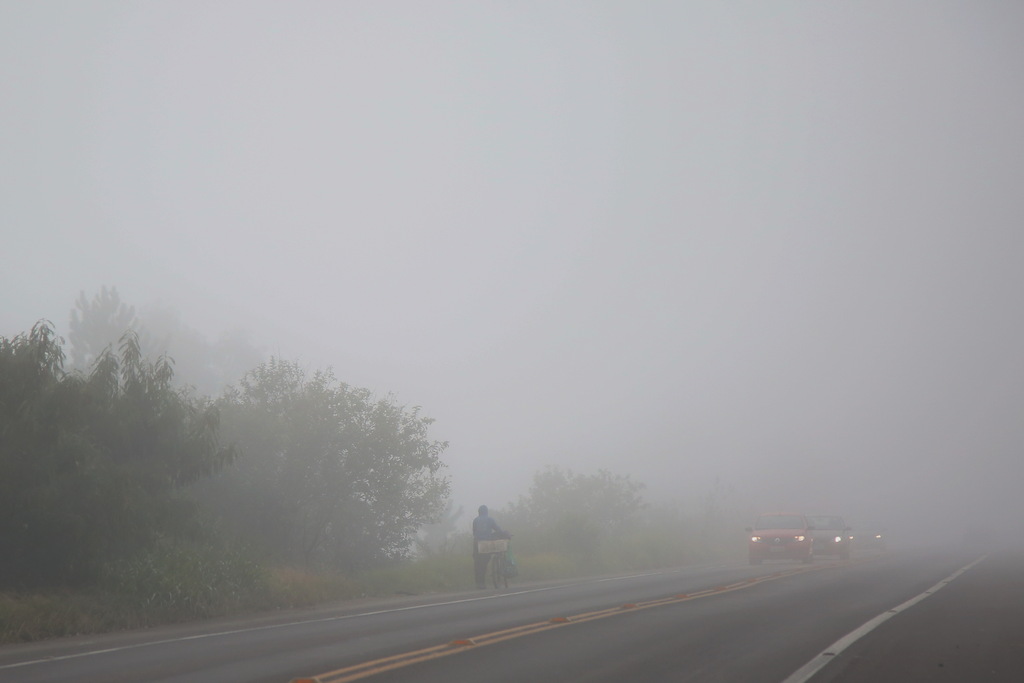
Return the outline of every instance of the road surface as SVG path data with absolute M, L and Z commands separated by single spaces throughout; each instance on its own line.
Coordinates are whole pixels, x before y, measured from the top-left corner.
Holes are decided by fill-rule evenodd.
M 900 551 L 855 557 L 850 562 L 819 560 L 811 565 L 779 563 L 697 566 L 611 577 L 512 586 L 500 592 L 493 590 L 359 602 L 321 609 L 143 631 L 0 647 L 0 682 L 97 683 L 141 682 L 282 683 L 302 678 L 330 683 L 364 679 L 373 683 L 488 680 L 548 682 L 699 681 L 850 683 L 889 681 L 1024 681 L 1024 554 L 1007 552 L 990 554 L 962 551 L 941 553 Z M 836 653 L 830 651 L 850 633 L 859 636 Z M 881 616 L 880 624 L 862 633 L 857 630 Z

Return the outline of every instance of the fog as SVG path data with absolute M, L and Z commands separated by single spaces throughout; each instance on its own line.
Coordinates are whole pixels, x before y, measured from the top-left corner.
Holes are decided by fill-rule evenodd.
M 1024 5 L 1006 2 L 714 3 L 630 2 L 0 2 L 1 336 L 15 336 L 45 317 L 65 335 L 74 299 L 113 286 L 130 305 L 169 307 L 210 339 L 240 333 L 268 354 L 334 369 L 339 379 L 422 407 L 442 441 L 456 505 L 499 507 L 527 492 L 534 472 L 551 465 L 587 473 L 603 468 L 646 484 L 646 499 L 694 506 L 718 480 L 745 514 L 781 508 L 846 516 L 957 533 L 996 514 L 1020 517 L 1024 402 L 1024 78 Z

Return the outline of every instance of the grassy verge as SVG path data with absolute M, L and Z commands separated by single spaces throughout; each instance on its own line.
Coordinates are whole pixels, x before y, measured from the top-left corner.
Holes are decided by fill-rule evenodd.
M 260 572 L 253 582 L 230 593 L 220 593 L 208 584 L 177 584 L 163 591 L 167 586 L 148 585 L 143 592 L 120 591 L 107 585 L 86 590 L 65 590 L 42 592 L 0 592 L 0 643 L 27 642 L 59 637 L 142 628 L 240 614 L 304 607 L 366 595 L 365 588 L 351 578 L 332 574 L 318 574 L 291 568 L 276 568 Z
M 93 633 L 130 628 L 138 625 L 117 606 L 98 595 L 61 591 L 41 594 L 0 593 L 0 643 L 23 642 L 73 635 L 81 633 Z

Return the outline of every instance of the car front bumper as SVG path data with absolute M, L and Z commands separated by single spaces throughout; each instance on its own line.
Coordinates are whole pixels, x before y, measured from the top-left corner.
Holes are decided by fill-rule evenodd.
M 753 560 L 784 559 L 806 559 L 811 553 L 811 540 L 799 541 L 782 539 L 777 541 L 773 538 L 767 538 L 759 542 L 750 542 L 748 545 L 749 557 Z

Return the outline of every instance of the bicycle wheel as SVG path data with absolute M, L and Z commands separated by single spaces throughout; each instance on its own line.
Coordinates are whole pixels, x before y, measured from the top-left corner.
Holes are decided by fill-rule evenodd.
M 504 553 L 496 553 L 492 559 L 492 581 L 495 588 L 507 588 L 508 582 L 505 572 L 505 558 Z

